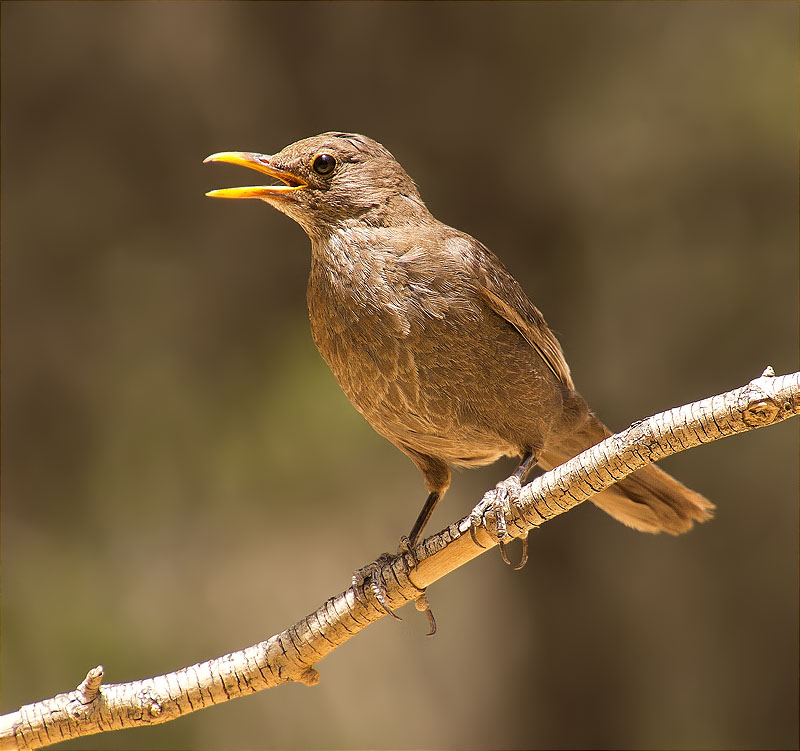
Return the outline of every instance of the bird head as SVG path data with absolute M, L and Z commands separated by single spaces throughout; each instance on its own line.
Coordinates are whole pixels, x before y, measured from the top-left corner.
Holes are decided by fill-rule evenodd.
M 402 223 L 427 212 L 415 184 L 389 151 L 376 141 L 358 134 L 331 132 L 298 141 L 273 155 L 244 152 L 221 152 L 207 157 L 203 162 L 225 162 L 250 168 L 277 180 L 277 184 L 222 189 L 211 191 L 205 195 L 222 198 L 255 198 L 265 201 L 298 222 L 310 236 L 325 236 L 336 226 L 353 221 L 363 222 L 373 226 Z

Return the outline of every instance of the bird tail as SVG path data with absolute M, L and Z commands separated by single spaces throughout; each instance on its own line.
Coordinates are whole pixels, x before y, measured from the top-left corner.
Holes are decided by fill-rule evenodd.
M 657 467 L 651 464 L 631 474 L 591 499 L 601 509 L 622 523 L 640 531 L 653 533 L 666 532 L 675 535 L 688 531 L 695 521 L 702 522 L 712 517 L 714 506 L 700 494 L 693 491 Z M 579 430 L 572 433 L 556 446 L 547 448 L 540 457 L 539 465 L 546 469 L 552 469 L 613 434 L 592 414 Z

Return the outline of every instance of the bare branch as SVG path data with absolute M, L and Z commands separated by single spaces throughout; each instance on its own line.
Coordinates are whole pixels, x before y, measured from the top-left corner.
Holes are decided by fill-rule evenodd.
M 123 684 L 102 684 L 103 667 L 93 668 L 75 690 L 29 705 L 0 718 L 0 749 L 36 748 L 72 738 L 129 727 L 167 722 L 189 712 L 291 681 L 314 685 L 320 678 L 313 665 L 385 614 L 361 584 L 332 597 L 312 613 L 284 631 L 256 645 L 161 676 Z M 760 377 L 738 389 L 661 413 L 633 425 L 524 486 L 509 533 L 520 536 L 586 500 L 627 475 L 655 461 L 698 445 L 773 424 L 800 413 L 800 372 L 776 378 L 770 367 Z M 394 609 L 419 598 L 421 590 L 498 543 L 483 527 L 476 532 L 477 546 L 469 533 L 470 517 L 465 518 L 425 540 L 415 549 L 416 567 L 408 554 L 392 557 L 382 567 L 388 604 Z

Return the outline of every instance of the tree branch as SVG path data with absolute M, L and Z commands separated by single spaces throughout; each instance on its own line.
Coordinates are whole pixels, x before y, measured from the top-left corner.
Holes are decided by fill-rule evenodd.
M 320 677 L 313 666 L 325 656 L 385 614 L 363 585 L 350 587 L 289 628 L 254 646 L 164 675 L 123 684 L 102 684 L 103 667 L 92 668 L 77 689 L 34 703 L 0 718 L 0 746 L 3 750 L 36 748 L 68 739 L 123 728 L 166 722 L 188 713 L 241 696 L 292 681 L 315 685 Z M 607 439 L 523 487 L 509 532 L 518 537 L 576 506 L 617 481 L 648 464 L 697 445 L 772 424 L 800 414 L 800 372 L 776 378 L 771 368 L 741 388 L 652 416 Z M 419 598 L 421 590 L 497 544 L 491 533 L 480 527 L 476 532 L 477 546 L 469 533 L 470 519 L 466 517 L 422 542 L 415 550 L 416 566 L 408 553 L 389 558 L 381 567 L 389 605 L 394 609 Z

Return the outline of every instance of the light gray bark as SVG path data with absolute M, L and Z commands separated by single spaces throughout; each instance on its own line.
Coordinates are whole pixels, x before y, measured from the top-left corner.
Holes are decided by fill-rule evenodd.
M 364 585 L 347 589 L 286 630 L 248 648 L 160 676 L 123 684 L 102 684 L 103 666 L 92 668 L 77 689 L 23 707 L 0 718 L 0 746 L 3 750 L 37 748 L 71 738 L 130 727 L 166 722 L 199 709 L 291 681 L 314 685 L 320 679 L 314 665 L 337 647 L 386 614 Z M 586 500 L 618 480 L 650 463 L 698 445 L 773 424 L 800 413 L 800 373 L 776 377 L 769 367 L 762 375 L 741 388 L 652 416 L 611 437 L 523 487 L 508 533 L 518 537 Z M 417 565 L 413 567 L 409 554 L 395 556 L 382 566 L 387 601 L 393 609 L 420 598 L 420 590 L 497 544 L 495 539 L 482 528 L 476 532 L 477 546 L 469 533 L 470 521 L 469 516 L 423 541 L 416 549 Z

